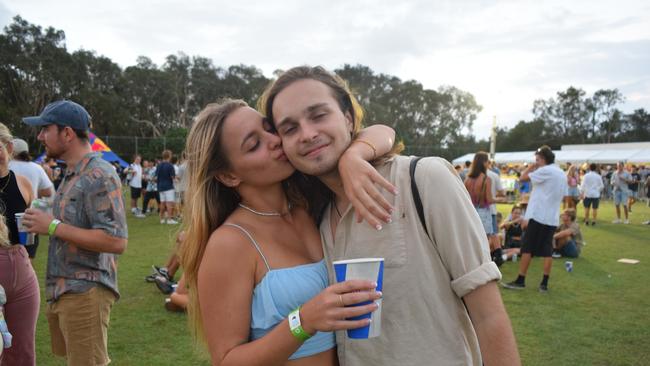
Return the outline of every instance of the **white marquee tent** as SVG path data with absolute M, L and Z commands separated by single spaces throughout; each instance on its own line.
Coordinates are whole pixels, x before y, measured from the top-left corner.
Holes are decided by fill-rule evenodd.
M 620 161 L 632 163 L 650 163 L 650 149 L 631 149 L 627 150 L 613 149 L 606 149 L 602 150 L 560 150 L 554 151 L 557 163 L 577 163 L 592 162 L 604 164 L 613 164 Z M 495 161 L 499 164 L 514 164 L 531 163 L 535 161 L 534 151 L 525 151 L 523 152 L 503 152 L 495 154 Z M 466 161 L 472 161 L 475 154 L 471 153 L 457 158 L 452 161 L 453 165 L 462 164 Z

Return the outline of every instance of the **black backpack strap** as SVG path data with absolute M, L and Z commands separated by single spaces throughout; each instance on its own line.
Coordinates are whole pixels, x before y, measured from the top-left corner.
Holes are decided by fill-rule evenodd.
M 424 213 L 423 206 L 417 185 L 415 177 L 415 172 L 418 161 L 423 157 L 414 157 L 410 162 L 409 172 L 411 181 L 411 186 L 412 194 L 417 212 L 421 223 L 424 230 L 430 238 L 426 225 Z

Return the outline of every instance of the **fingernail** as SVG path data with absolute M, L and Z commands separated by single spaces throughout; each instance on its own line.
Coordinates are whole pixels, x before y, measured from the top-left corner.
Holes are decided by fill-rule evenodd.
M 383 297 L 383 293 L 381 291 L 377 291 L 377 294 L 381 297 Z
M 392 219 L 390 216 L 385 219 L 386 223 L 388 223 L 388 224 L 392 223 Z
M 383 225 L 377 224 L 375 227 L 377 231 L 381 231 L 383 227 L 381 226 Z
M 378 286 L 377 282 L 374 282 L 372 283 L 374 288 L 376 288 Z
M 389 210 L 389 213 L 392 214 L 393 214 L 395 210 L 393 210 L 395 209 L 391 207 Z
M 367 319 L 369 324 L 370 323 L 372 322 L 372 318 L 369 318 Z

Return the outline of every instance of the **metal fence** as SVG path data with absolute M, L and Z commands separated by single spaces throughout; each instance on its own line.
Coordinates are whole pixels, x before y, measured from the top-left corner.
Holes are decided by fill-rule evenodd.
M 164 137 L 157 138 L 129 136 L 101 136 L 97 136 L 104 141 L 111 149 L 114 152 L 125 160 L 130 161 L 135 154 L 140 154 L 146 159 L 150 159 L 159 158 L 163 150 L 168 149 L 172 151 L 174 155 L 178 155 L 185 149 L 185 139 Z M 455 146 L 448 148 L 442 148 L 432 145 L 406 145 L 403 154 L 407 155 L 428 156 L 439 156 L 451 160 L 470 151 L 462 146 Z
M 111 150 L 125 160 L 130 162 L 135 154 L 140 154 L 146 159 L 152 159 L 159 158 L 163 150 L 169 149 L 176 155 L 180 154 L 185 148 L 185 138 L 174 138 L 162 137 L 158 138 L 129 136 L 102 136 L 98 135 Z

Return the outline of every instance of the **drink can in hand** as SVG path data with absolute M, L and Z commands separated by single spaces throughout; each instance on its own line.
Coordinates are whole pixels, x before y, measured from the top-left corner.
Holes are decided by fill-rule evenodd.
M 52 201 L 41 198 L 39 198 L 33 200 L 31 206 L 33 208 L 35 208 L 48 213 L 51 214 L 52 212 Z

